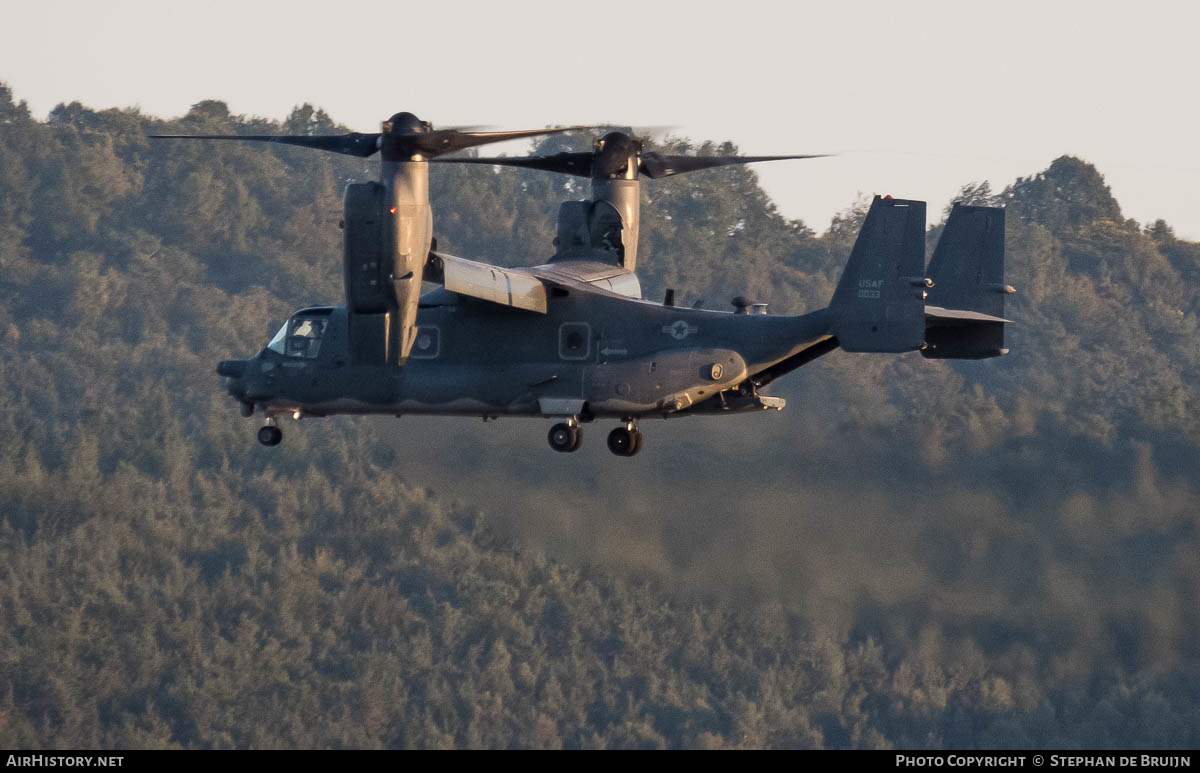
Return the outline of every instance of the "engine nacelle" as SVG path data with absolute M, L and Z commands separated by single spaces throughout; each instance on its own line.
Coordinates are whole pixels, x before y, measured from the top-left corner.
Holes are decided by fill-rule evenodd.
M 386 201 L 386 189 L 382 184 L 375 182 L 349 184 L 345 190 L 343 227 L 344 252 L 343 259 L 346 308 L 352 314 L 381 314 L 395 309 L 396 301 L 391 279 L 393 272 L 393 259 L 388 244 Z

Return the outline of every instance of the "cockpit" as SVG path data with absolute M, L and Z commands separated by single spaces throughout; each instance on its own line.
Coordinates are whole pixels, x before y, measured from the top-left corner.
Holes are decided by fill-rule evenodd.
M 311 308 L 297 312 L 279 330 L 267 345 L 268 349 L 285 356 L 314 359 L 318 356 L 330 322 L 331 308 Z

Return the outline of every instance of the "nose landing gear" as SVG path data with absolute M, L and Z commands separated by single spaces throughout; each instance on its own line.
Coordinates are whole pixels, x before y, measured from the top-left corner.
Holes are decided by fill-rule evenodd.
M 607 445 L 612 453 L 619 456 L 632 457 L 640 451 L 642 444 L 642 435 L 636 422 L 631 419 L 626 421 L 624 425 L 616 428 L 608 434 Z
M 260 443 L 265 446 L 278 446 L 282 439 L 282 431 L 276 426 L 273 418 L 268 418 L 265 425 L 258 430 L 257 438 Z

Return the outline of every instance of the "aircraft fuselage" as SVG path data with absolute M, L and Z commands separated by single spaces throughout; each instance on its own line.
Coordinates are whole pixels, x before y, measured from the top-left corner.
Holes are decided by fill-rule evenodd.
M 413 350 L 406 365 L 355 365 L 349 358 L 346 310 L 342 307 L 303 309 L 294 315 L 287 331 L 322 328 L 315 353 L 301 343 L 267 348 L 245 363 L 240 375 L 227 380 L 229 392 L 271 414 L 294 413 L 317 416 L 336 414 L 433 414 L 491 416 L 501 415 L 630 418 L 681 413 L 745 383 L 749 377 L 829 337 L 826 311 L 794 317 L 722 312 L 667 306 L 602 292 L 567 289 L 551 293 L 546 314 L 502 306 L 440 290 L 422 298 Z

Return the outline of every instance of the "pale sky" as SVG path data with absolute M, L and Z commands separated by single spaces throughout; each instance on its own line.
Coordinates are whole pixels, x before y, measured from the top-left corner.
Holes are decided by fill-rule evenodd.
M 1200 239 L 1197 80 L 1200 76 L 1200 2 L 1026 1 L 904 2 L 611 2 L 380 2 L 376 0 L 182 3 L 143 0 L 72 2 L 0 2 L 0 79 L 42 119 L 57 103 L 78 100 L 93 108 L 139 106 L 150 115 L 177 116 L 202 99 L 224 99 L 234 112 L 282 119 L 297 104 L 310 101 L 356 131 L 377 131 L 380 119 L 404 109 L 441 125 L 469 124 L 518 129 L 568 123 L 610 123 L 668 127 L 693 139 L 733 140 L 744 154 L 839 153 L 836 158 L 757 165 L 760 178 L 785 215 L 801 218 L 819 232 L 862 191 L 928 200 L 932 220 L 965 183 L 989 180 L 997 189 L 1069 152 L 1098 165 L 1127 215 L 1145 223 L 1161 217 L 1187 238 Z M 718 186 L 721 172 L 700 172 Z

